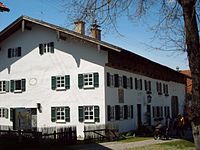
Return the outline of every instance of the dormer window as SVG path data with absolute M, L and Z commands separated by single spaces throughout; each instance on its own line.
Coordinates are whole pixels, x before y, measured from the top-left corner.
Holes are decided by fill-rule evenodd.
M 20 57 L 21 55 L 21 47 L 18 47 L 14 48 L 9 48 L 8 51 L 8 58 L 16 57 Z
M 54 42 L 49 42 L 51 43 L 43 43 L 39 44 L 39 51 L 40 55 L 42 55 L 46 53 L 54 53 Z

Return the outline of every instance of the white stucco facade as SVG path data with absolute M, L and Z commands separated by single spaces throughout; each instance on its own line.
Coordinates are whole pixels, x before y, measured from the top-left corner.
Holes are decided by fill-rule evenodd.
M 10 108 L 36 108 L 37 112 L 37 127 L 68 126 L 77 126 L 77 136 L 83 137 L 84 125 L 113 123 L 119 125 L 119 131 L 122 132 L 136 129 L 138 125 L 137 118 L 137 104 L 141 104 L 141 120 L 143 124 L 145 121 L 145 115 L 148 95 L 145 90 L 136 90 L 133 83 L 133 89 L 128 88 L 123 90 L 124 92 L 124 103 L 118 103 L 118 88 L 112 87 L 108 87 L 106 81 L 107 80 L 106 73 L 123 75 L 134 78 L 151 81 L 151 94 L 152 100 L 149 106 L 169 106 L 171 111 L 171 96 L 177 96 L 179 101 L 179 110 L 182 114 L 185 96 L 185 85 L 179 83 L 168 81 L 163 81 L 132 73 L 105 66 L 108 61 L 108 55 L 107 51 L 99 50 L 97 45 L 88 42 L 68 35 L 65 41 L 57 38 L 57 32 L 46 27 L 33 24 L 32 26 L 32 30 L 18 30 L 0 43 L 1 50 L 0 53 L 0 81 L 8 81 L 22 79 L 26 79 L 26 90 L 23 92 L 0 92 L 0 108 L 6 108 L 10 111 Z M 115 106 L 116 105 L 133 105 L 133 118 L 108 121 L 107 114 L 107 105 Z M 79 113 L 78 106 L 99 106 L 99 122 L 92 122 L 88 123 L 79 121 Z M 99 85 L 98 87 L 86 89 L 78 87 L 78 74 L 87 73 L 94 73 L 97 72 L 99 76 Z M 51 122 L 51 107 L 62 107 L 67 105 L 70 109 L 70 122 Z M 51 85 L 51 76 L 63 76 L 68 74 L 70 77 L 70 88 L 65 90 L 52 90 Z M 42 56 L 39 52 L 39 43 L 48 43 L 50 42 L 54 42 L 54 53 L 44 53 Z M 169 96 L 162 95 L 158 95 L 156 89 L 156 82 L 160 82 L 168 85 L 169 92 Z M 16 57 L 8 58 L 8 49 L 21 46 L 21 57 Z M 10 115 L 9 113 L 8 118 L 0 117 L 0 126 L 13 126 L 13 122 L 10 119 Z M 38 110 L 38 103 L 41 107 L 41 111 Z M 154 121 L 152 116 L 151 121 L 152 126 Z

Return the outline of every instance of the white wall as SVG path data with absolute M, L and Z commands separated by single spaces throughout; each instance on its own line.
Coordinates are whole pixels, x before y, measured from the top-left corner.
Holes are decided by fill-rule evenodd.
M 132 73 L 108 67 L 107 66 L 104 73 L 108 72 L 111 74 L 119 74 L 120 76 L 124 75 L 128 77 L 132 77 L 133 79 L 133 89 L 124 89 L 124 103 L 119 103 L 118 100 L 118 88 L 112 87 L 107 87 L 106 85 L 106 108 L 108 104 L 112 106 L 117 105 L 133 105 L 134 111 L 134 119 L 115 121 L 107 121 L 108 124 L 109 123 L 117 124 L 119 127 L 119 131 L 123 132 L 135 129 L 137 128 L 137 104 L 141 104 L 142 110 L 142 123 L 146 123 L 145 114 L 146 110 L 147 112 L 147 106 L 146 108 L 147 102 L 147 96 L 150 95 L 146 93 L 144 84 L 144 80 L 151 81 L 151 88 L 152 94 L 150 94 L 152 98 L 152 100 L 150 104 L 151 106 L 151 117 L 153 113 L 152 108 L 152 106 L 169 106 L 171 112 L 171 96 L 178 96 L 179 102 L 179 109 L 182 113 L 185 96 L 185 85 L 183 84 L 172 82 L 163 81 Z M 169 94 L 169 96 L 165 96 L 164 94 L 160 95 L 159 96 L 156 90 L 156 82 L 161 82 L 163 86 L 163 84 L 168 84 Z M 143 89 L 141 90 L 136 90 L 135 87 L 135 78 L 140 79 L 142 79 L 142 84 Z M 152 117 L 151 122 L 152 126 L 156 123 Z M 164 107 L 163 109 L 163 115 L 164 113 Z M 106 109 L 106 113 L 107 115 L 107 111 Z M 106 119 L 107 120 L 107 116 Z
M 34 25 L 31 31 L 24 30 L 25 32 L 18 31 L 1 43 L 0 60 L 0 80 L 20 79 L 25 78 L 26 80 L 26 91 L 22 93 L 10 93 L 0 94 L 0 107 L 13 108 L 17 107 L 36 108 L 36 103 L 41 103 L 42 107 L 42 113 L 37 112 L 37 127 L 58 126 L 77 125 L 78 133 L 76 134 L 82 136 L 83 132 L 84 123 L 80 123 L 78 120 L 78 106 L 87 105 L 98 105 L 100 108 L 100 124 L 105 123 L 104 107 L 105 105 L 104 92 L 104 65 L 107 60 L 107 53 L 104 51 L 97 51 L 97 47 L 88 43 L 82 42 L 69 36 L 66 41 L 56 39 L 56 32 L 52 30 Z M 93 72 L 99 72 L 99 88 L 91 89 L 78 89 L 78 73 L 91 73 Z M 51 106 L 70 106 L 70 123 L 59 124 L 51 122 Z M 55 75 L 70 75 L 70 89 L 65 91 L 55 91 L 51 90 L 51 76 Z M 55 50 L 55 54 L 48 53 L 41 55 L 39 53 L 39 43 L 47 43 L 50 42 L 54 42 Z M 8 48 L 17 47 L 22 46 L 22 57 L 7 58 L 7 52 Z M 4 119 L 0 118 L 1 125 L 12 125 L 9 119 Z

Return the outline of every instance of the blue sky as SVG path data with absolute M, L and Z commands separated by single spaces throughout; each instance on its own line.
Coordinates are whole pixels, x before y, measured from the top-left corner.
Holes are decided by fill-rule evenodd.
M 126 49 L 151 60 L 174 69 L 179 66 L 180 70 L 184 70 L 189 68 L 186 53 L 174 52 L 167 52 L 149 49 L 146 45 L 159 46 L 158 42 L 151 42 L 151 38 L 155 35 L 149 30 L 149 26 L 144 23 L 146 22 L 133 23 L 129 22 L 125 17 L 122 17 L 118 23 L 118 30 L 123 36 L 116 33 L 108 33 L 102 32 L 102 40 Z M 68 28 L 68 29 L 72 29 L 72 23 L 68 21 L 66 16 L 62 10 L 62 3 L 60 3 L 60 0 L 20 0 L 0 0 L 0 2 L 3 2 L 6 6 L 10 8 L 10 12 L 8 13 L 6 12 L 0 13 L 0 30 L 2 30 L 11 23 L 15 20 L 22 15 L 30 16 L 30 17 L 38 19 L 57 25 Z M 154 16 L 149 16 L 144 19 L 147 19 L 147 23 L 151 23 L 155 20 Z

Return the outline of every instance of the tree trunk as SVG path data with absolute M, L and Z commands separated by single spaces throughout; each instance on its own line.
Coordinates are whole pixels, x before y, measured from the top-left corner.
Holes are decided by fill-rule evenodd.
M 200 150 L 200 57 L 199 36 L 197 23 L 195 6 L 196 0 L 178 0 L 178 1 L 181 6 L 183 10 L 184 21 L 186 36 L 187 53 L 189 62 L 189 65 L 192 77 L 192 117 L 192 126 L 193 134 L 195 145 L 197 150 Z

